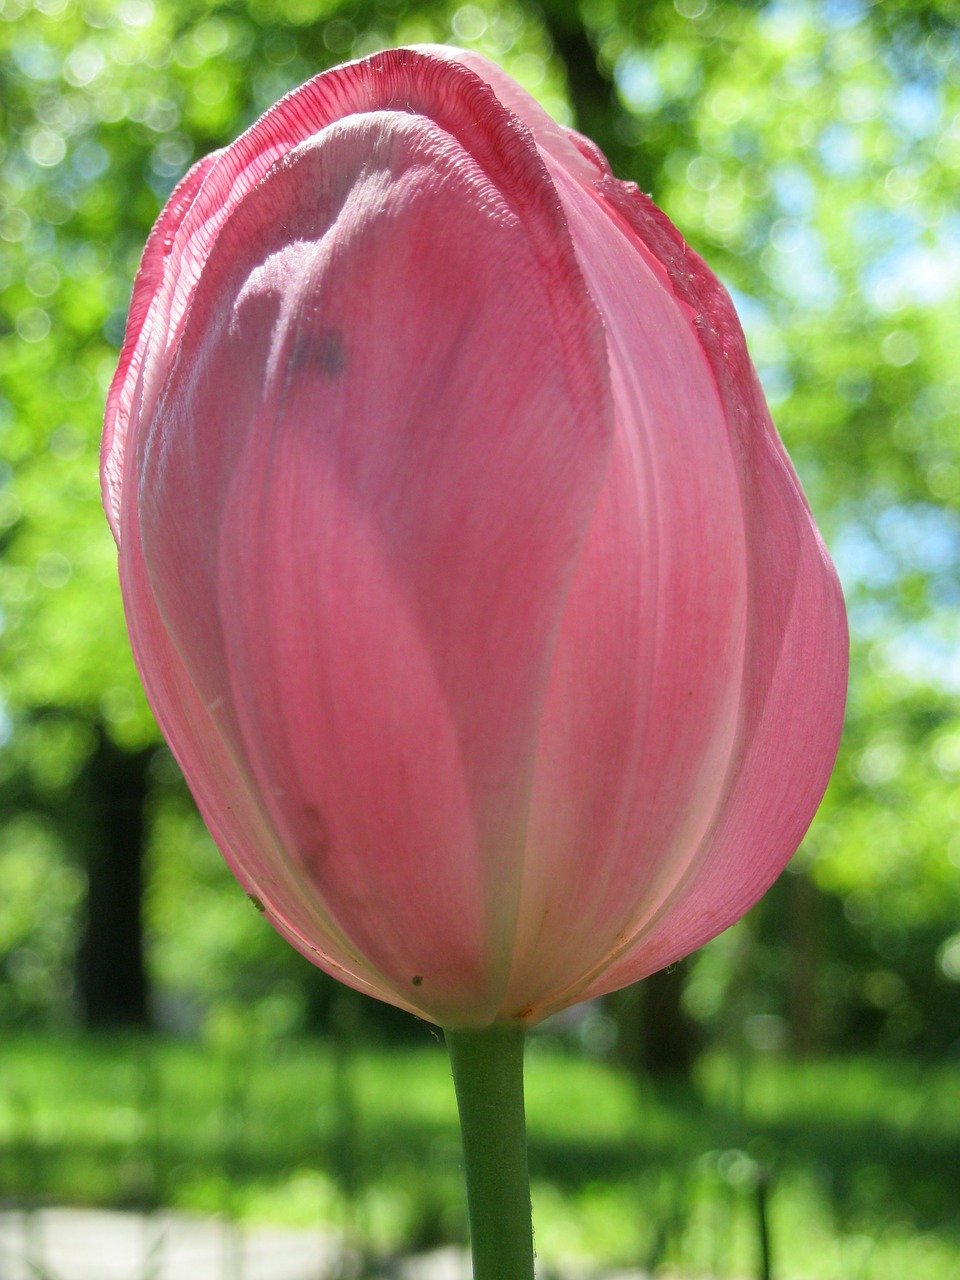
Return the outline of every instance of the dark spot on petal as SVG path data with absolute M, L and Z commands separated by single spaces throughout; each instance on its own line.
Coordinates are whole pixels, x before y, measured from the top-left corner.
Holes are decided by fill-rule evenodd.
M 315 866 L 319 865 L 326 861 L 330 850 L 330 838 L 328 828 L 323 814 L 318 808 L 312 805 L 304 805 L 303 810 L 303 816 L 307 829 L 307 839 L 304 846 L 304 853 L 308 861 Z
M 414 975 L 411 980 L 413 986 L 418 987 L 422 985 L 423 981 L 423 975 Z
M 325 377 L 332 378 L 338 377 L 345 371 L 347 361 L 345 345 L 341 330 L 334 328 L 324 328 L 315 333 L 305 330 L 296 343 L 292 358 L 293 371 L 311 369 Z
M 248 893 L 247 895 L 248 899 L 260 914 L 265 913 L 266 908 L 262 900 L 255 893 Z
M 330 329 L 321 334 L 318 343 L 318 361 L 323 371 L 329 376 L 339 376 L 346 369 L 346 351 L 341 331 Z

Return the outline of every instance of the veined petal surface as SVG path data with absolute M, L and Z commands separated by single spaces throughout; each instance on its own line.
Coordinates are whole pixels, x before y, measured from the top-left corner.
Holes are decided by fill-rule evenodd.
M 847 676 L 847 626 L 842 594 L 799 483 L 772 424 L 732 305 L 721 285 L 649 200 L 608 176 L 586 184 L 550 160 L 588 285 L 605 318 L 618 424 L 613 464 L 567 608 L 549 709 L 579 716 L 557 739 L 563 753 L 555 757 L 547 736 L 541 745 L 538 778 L 555 798 L 538 789 L 535 813 L 546 816 L 546 840 L 527 864 L 520 920 L 541 934 L 584 939 L 579 978 L 566 988 L 543 943 L 525 961 L 519 946 L 507 1005 L 542 988 L 522 1012 L 535 1020 L 575 1000 L 617 989 L 675 961 L 732 924 L 761 897 L 794 853 L 821 800 L 840 740 Z M 648 651 L 631 672 L 622 638 L 602 652 L 618 602 L 633 605 L 634 641 L 646 630 Z M 642 532 L 629 586 L 610 571 L 586 580 L 592 553 L 627 564 L 616 524 Z M 602 523 L 617 490 L 629 491 L 636 476 L 634 517 Z M 583 822 L 568 818 L 557 824 L 557 796 L 578 796 Z M 611 766 L 584 772 L 582 761 L 593 758 Z M 556 893 L 571 881 L 581 884 L 579 896 Z M 586 690 L 575 673 L 594 673 Z M 569 865 L 560 867 L 565 838 Z M 585 630 L 573 635 L 578 615 Z
M 319 949 L 320 958 L 390 987 L 436 1020 L 490 1021 L 502 1000 L 516 918 L 540 716 L 562 605 L 609 459 L 612 425 L 602 331 L 536 148 L 475 75 L 441 62 L 434 109 L 351 111 L 293 145 L 246 189 L 214 168 L 190 210 L 205 246 L 203 262 L 176 323 L 177 335 L 143 405 L 134 458 L 127 449 L 120 559 L 142 560 L 159 621 L 209 719 L 198 725 L 162 695 L 154 703 L 189 778 L 215 736 L 227 746 L 204 811 L 270 913 Z M 236 838 L 236 798 L 253 796 L 268 845 Z M 232 192 L 230 211 L 211 238 L 206 186 Z M 160 665 L 159 652 L 136 620 L 130 623 L 145 668 Z
M 673 893 L 714 822 L 737 738 L 747 623 L 748 567 L 739 478 L 720 397 L 692 324 L 692 314 L 665 289 L 662 268 L 593 195 L 560 171 L 555 173 L 588 284 L 604 315 L 616 417 L 614 456 L 568 599 L 541 731 L 534 809 L 510 995 L 535 1011 L 565 989 L 567 974 L 590 974 Z

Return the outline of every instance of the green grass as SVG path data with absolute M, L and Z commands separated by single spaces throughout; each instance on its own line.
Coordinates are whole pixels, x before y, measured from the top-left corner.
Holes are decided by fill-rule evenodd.
M 693 1089 L 640 1087 L 608 1066 L 566 1055 L 546 1040 L 532 1042 L 528 1060 L 528 1118 L 538 1252 L 544 1261 L 647 1266 L 664 1274 L 759 1276 L 757 1179 L 768 1179 L 768 1217 L 776 1280 L 948 1280 L 960 1274 L 960 1070 L 854 1059 L 801 1065 L 766 1059 L 745 1066 L 723 1056 L 704 1060 Z M 256 1056 L 219 1053 L 180 1041 L 21 1038 L 6 1043 L 0 1087 L 0 1195 L 15 1203 L 148 1207 L 161 1205 L 299 1225 L 323 1222 L 358 1233 L 373 1251 L 425 1246 L 464 1238 L 465 1222 L 453 1088 L 443 1048 L 359 1051 L 348 1066 L 326 1044 L 290 1043 Z

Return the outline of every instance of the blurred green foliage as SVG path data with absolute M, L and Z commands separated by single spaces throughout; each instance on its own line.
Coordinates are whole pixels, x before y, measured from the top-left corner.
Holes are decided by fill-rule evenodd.
M 709 1032 L 734 1040 L 790 1024 L 801 1048 L 846 1044 L 939 1052 L 956 1047 L 960 1012 L 960 659 L 960 429 L 958 425 L 960 88 L 954 75 L 960 44 L 948 1 L 778 0 L 723 4 L 712 0 L 554 0 L 440 4 L 397 0 L 0 0 L 0 621 L 0 873 L 7 888 L 0 905 L 1 1021 L 70 1019 L 74 954 L 84 926 L 84 773 L 102 732 L 125 751 L 152 749 L 145 914 L 150 971 L 163 1019 L 184 1027 L 252 1008 L 276 1034 L 304 1024 L 322 995 L 230 882 L 158 738 L 129 655 L 118 596 L 114 548 L 100 509 L 96 476 L 99 427 L 140 249 L 163 200 L 193 159 L 230 141 L 281 94 L 329 64 L 394 43 L 437 40 L 473 47 L 500 62 L 563 122 L 577 125 L 603 145 L 620 176 L 635 179 L 656 198 L 732 289 L 777 420 L 844 577 L 853 633 L 853 670 L 846 740 L 826 804 L 791 871 L 752 917 L 697 958 L 686 996 L 689 1009 Z

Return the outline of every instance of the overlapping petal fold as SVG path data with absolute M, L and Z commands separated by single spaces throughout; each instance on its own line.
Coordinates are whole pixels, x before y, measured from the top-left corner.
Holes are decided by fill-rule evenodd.
M 183 245 L 177 285 L 164 281 L 177 335 L 148 378 L 135 439 L 128 440 L 120 544 L 209 719 L 189 719 L 165 692 L 153 701 L 188 775 L 213 738 L 229 748 L 204 809 L 236 859 L 235 795 L 255 796 L 259 825 L 272 838 L 242 859 L 242 872 L 273 912 L 309 940 L 323 927 L 320 951 L 360 973 L 359 960 L 434 1017 L 492 1018 L 503 996 L 518 904 L 539 720 L 562 604 L 608 461 L 612 428 L 601 319 L 584 286 L 559 206 L 535 146 L 477 77 L 440 61 L 434 101 L 425 102 L 421 75 L 416 106 L 350 112 L 310 131 L 265 169 L 246 155 L 247 183 L 227 151 L 189 210 L 204 247 L 200 272 L 191 241 Z M 134 640 L 147 669 L 164 665 L 157 642 Z M 231 209 L 211 234 L 217 204 L 229 185 Z M 267 881 L 279 861 L 286 869 L 285 889 Z M 303 110 L 295 96 L 287 105 L 298 124 Z
M 651 201 L 607 173 L 584 182 L 582 165 L 566 168 L 553 147 L 547 160 L 565 208 L 588 286 L 605 317 L 617 426 L 614 459 L 567 608 L 539 757 L 535 814 L 545 825 L 532 839 L 520 918 L 530 930 L 518 948 L 506 1009 L 534 1017 L 633 982 L 676 961 L 733 923 L 762 896 L 796 850 L 822 798 L 840 739 L 847 677 L 847 626 L 841 590 L 792 467 L 773 426 L 734 311 L 726 291 Z M 565 987 L 549 939 L 581 940 L 575 980 Z M 591 757 L 611 766 L 584 776 L 577 766 Z

